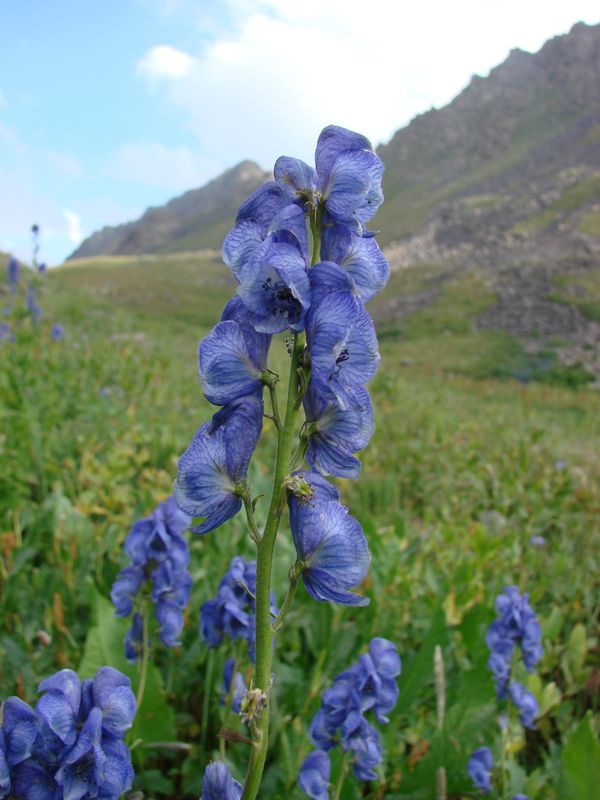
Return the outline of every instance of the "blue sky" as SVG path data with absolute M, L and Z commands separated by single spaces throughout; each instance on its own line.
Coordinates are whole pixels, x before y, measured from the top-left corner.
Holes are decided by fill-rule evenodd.
M 362 131 L 376 144 L 387 140 L 414 115 L 449 102 L 475 74 L 485 75 L 515 47 L 535 52 L 551 36 L 567 32 L 576 21 L 600 22 L 598 1 L 459 0 L 417 3 L 351 0 L 90 0 L 4 0 L 0 5 L 0 249 L 27 259 L 30 253 L 30 227 L 34 221 L 41 226 L 42 258 L 57 264 L 76 247 L 81 238 L 103 226 L 137 218 L 148 205 L 159 205 L 187 189 L 195 188 L 247 157 L 270 169 L 278 154 L 294 155 L 310 161 L 320 129 L 331 122 Z

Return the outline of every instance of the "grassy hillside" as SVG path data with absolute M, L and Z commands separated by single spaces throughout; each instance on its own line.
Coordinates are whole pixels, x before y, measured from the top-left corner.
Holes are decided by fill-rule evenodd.
M 587 710 L 598 711 L 594 692 L 598 647 L 597 621 L 600 483 L 597 454 L 600 435 L 597 394 L 583 386 L 575 390 L 557 373 L 550 383 L 518 382 L 505 376 L 527 356 L 511 337 L 477 330 L 475 317 L 495 298 L 483 272 L 446 275 L 436 264 L 395 274 L 387 292 L 374 303 L 383 360 L 371 387 L 378 431 L 364 455 L 361 480 L 339 482 L 344 499 L 366 532 L 374 561 L 362 591 L 372 600 L 366 609 L 335 608 L 311 601 L 302 588 L 277 645 L 273 753 L 267 771 L 264 796 L 300 798 L 296 771 L 311 746 L 306 731 L 322 689 L 353 660 L 373 635 L 396 641 L 403 659 L 399 704 L 382 735 L 387 759 L 379 783 L 359 795 L 357 784 L 348 779 L 342 798 L 432 798 L 439 759 L 447 766 L 450 797 L 467 798 L 472 792 L 465 770 L 469 752 L 483 744 L 498 747 L 497 711 L 484 641 L 497 592 L 510 583 L 528 591 L 543 625 L 545 654 L 535 676 L 518 675 L 538 697 L 542 712 L 537 731 L 524 734 L 513 719 L 509 734 L 515 762 L 510 787 L 536 800 L 564 800 L 557 787 L 569 772 L 569 760 L 561 755 Z M 75 261 L 51 273 L 40 297 L 46 320 L 34 330 L 26 316 L 14 322 L 18 342 L 0 347 L 0 459 L 11 467 L 0 477 L 0 594 L 4 611 L 0 631 L 0 690 L 31 699 L 38 680 L 60 666 L 90 665 L 89 629 L 95 624 L 112 632 L 116 651 L 105 641 L 104 657 L 118 658 L 124 629 L 105 605 L 113 579 L 124 563 L 121 545 L 130 525 L 170 492 L 178 457 L 211 410 L 201 393 L 196 368 L 197 341 L 213 326 L 233 287 L 225 267 L 208 255 L 173 256 Z M 205 537 L 191 539 L 194 586 L 181 648 L 155 653 L 163 685 L 139 712 L 151 725 L 136 730 L 145 743 L 134 751 L 138 787 L 152 797 L 198 797 L 202 767 L 220 751 L 217 735 L 223 713 L 218 688 L 227 647 L 209 652 L 197 634 L 198 609 L 212 595 L 233 554 L 253 555 L 240 517 Z M 446 665 L 448 734 L 436 733 L 432 649 L 441 644 Z M 256 489 L 266 491 L 272 462 L 273 434 L 268 421 L 250 476 Z M 275 589 L 281 603 L 293 550 L 286 528 L 278 541 Z M 227 744 L 227 756 L 235 776 L 242 777 L 246 754 L 243 744 Z M 273 344 L 273 368 L 283 372 L 288 361 L 283 341 Z M 65 340 L 51 343 L 47 328 L 56 319 L 65 324 Z M 179 750 L 153 746 L 156 739 L 192 744 Z M 407 297 L 416 298 L 412 315 L 397 311 Z M 531 536 L 544 536 L 545 547 L 532 546 Z

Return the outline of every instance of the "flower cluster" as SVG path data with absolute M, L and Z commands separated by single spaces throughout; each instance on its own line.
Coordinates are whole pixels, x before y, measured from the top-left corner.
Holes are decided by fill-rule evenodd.
M 81 682 L 72 670 L 62 670 L 40 684 L 39 691 L 43 692 L 34 709 L 17 697 L 11 697 L 4 702 L 2 710 L 3 721 L 0 730 L 0 798 L 11 796 L 19 799 L 56 800 L 63 797 L 78 800 L 100 797 L 115 800 L 131 787 L 133 775 L 129 751 L 122 738 L 133 722 L 136 706 L 129 679 L 112 667 L 102 667 L 93 678 Z
M 309 755 L 302 765 L 299 778 L 300 785 L 312 800 L 327 800 L 327 783 L 330 769 L 328 751 L 338 744 L 353 756 L 354 773 L 359 780 L 376 780 L 375 767 L 381 762 L 383 755 L 378 730 L 367 721 L 365 714 L 372 709 L 377 723 L 389 723 L 387 715 L 395 706 L 398 696 L 397 678 L 401 670 L 401 662 L 395 645 L 382 638 L 375 638 L 370 642 L 368 653 L 361 655 L 358 661 L 336 678 L 332 686 L 323 693 L 321 707 L 313 719 L 310 728 L 311 740 L 318 749 Z
M 383 166 L 365 136 L 334 126 L 323 129 L 316 147 L 316 170 L 295 158 L 281 157 L 275 165 L 274 180 L 263 185 L 242 204 L 234 227 L 223 244 L 223 257 L 237 281 L 237 296 L 226 305 L 220 321 L 199 345 L 199 371 L 206 397 L 222 409 L 200 428 L 180 461 L 174 495 L 183 511 L 202 520 L 193 530 L 201 534 L 217 527 L 237 513 L 247 495 L 246 477 L 249 461 L 261 431 L 263 411 L 263 386 L 272 384 L 274 377 L 266 368 L 272 334 L 288 330 L 306 335 L 305 367 L 310 364 L 310 380 L 303 390 L 306 421 L 303 431 L 309 465 L 323 475 L 357 478 L 361 465 L 355 454 L 367 444 L 373 432 L 372 408 L 366 385 L 375 373 L 379 359 L 374 326 L 363 305 L 384 287 L 390 269 L 373 236 L 364 227 L 382 202 L 381 181 Z M 309 258 L 308 218 L 312 230 L 313 258 Z
M 233 557 L 228 570 L 220 581 L 216 596 L 202 605 L 200 615 L 200 632 L 205 643 L 212 647 L 218 646 L 226 635 L 234 640 L 241 639 L 246 640 L 250 657 L 254 661 L 255 628 L 256 561 L 247 561 L 241 557 Z M 272 613 L 276 615 L 275 600 L 273 594 L 271 598 Z
M 488 794 L 491 790 L 493 765 L 494 767 L 493 755 L 488 747 L 481 747 L 473 752 L 469 760 L 467 770 L 470 777 L 476 789 L 480 789 L 483 793 Z M 522 793 L 512 796 L 512 800 L 528 800 L 527 796 Z
M 538 712 L 537 700 L 521 684 L 510 680 L 511 660 L 515 647 L 519 645 L 526 670 L 531 672 L 542 656 L 541 629 L 535 613 L 529 603 L 528 594 L 521 595 L 517 587 L 508 585 L 496 599 L 497 619 L 492 622 L 486 635 L 486 642 L 491 652 L 488 664 L 494 676 L 498 698 L 505 699 L 508 695 L 519 711 L 521 722 L 525 727 L 532 728 Z
M 126 617 L 133 613 L 136 596 L 146 581 L 152 581 L 151 598 L 154 603 L 161 641 L 167 646 L 176 646 L 183 624 L 183 611 L 188 603 L 192 581 L 187 566 L 189 562 L 189 550 L 182 532 L 189 526 L 189 519 L 178 507 L 173 498 L 169 497 L 166 501 L 160 503 L 149 517 L 139 520 L 134 524 L 125 541 L 124 548 L 132 563 L 120 571 L 111 591 L 111 599 L 116 609 L 115 616 Z M 136 660 L 139 656 L 143 641 L 143 617 L 135 610 L 125 644 L 126 657 L 130 660 Z

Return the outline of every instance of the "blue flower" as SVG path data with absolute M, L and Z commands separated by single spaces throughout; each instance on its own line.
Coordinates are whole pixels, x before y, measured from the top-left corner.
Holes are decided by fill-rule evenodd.
M 4 751 L 6 762 L 11 768 L 28 758 L 32 753 L 37 735 L 37 716 L 27 703 L 16 697 L 9 697 L 2 706 L 4 741 Z
M 515 681 L 511 681 L 508 688 L 508 692 L 511 700 L 519 712 L 520 720 L 524 727 L 531 729 L 535 729 L 535 720 L 539 714 L 539 707 L 536 698 L 522 685 Z
M 133 600 L 139 591 L 144 578 L 144 572 L 141 567 L 133 566 L 129 566 L 122 569 L 119 573 L 111 589 L 111 600 L 115 608 L 115 616 L 120 617 L 125 617 L 131 615 L 133 608 Z
M 368 599 L 347 591 L 360 583 L 366 575 L 370 561 L 367 543 L 360 525 L 337 500 L 323 499 L 322 490 L 314 489 L 313 484 L 322 485 L 316 473 L 304 472 L 303 477 L 309 488 L 308 496 L 301 491 L 287 491 L 292 534 L 305 587 L 311 596 L 318 600 L 335 602 L 346 605 L 368 605 Z
M 298 159 L 283 156 L 275 162 L 274 175 L 280 186 L 293 189 L 299 202 L 308 202 L 314 206 L 321 202 L 333 218 L 362 232 L 363 226 L 375 213 L 383 200 L 381 181 L 384 167 L 378 156 L 373 152 L 371 144 L 367 138 L 359 134 L 337 126 L 328 126 L 320 133 L 315 154 L 316 171 Z
M 491 652 L 488 664 L 495 677 L 498 697 L 505 698 L 510 674 L 510 662 L 515 645 L 520 646 L 525 666 L 529 671 L 533 670 L 543 654 L 543 648 L 541 642 L 541 628 L 534 612 L 529 603 L 527 594 L 521 595 L 517 587 L 508 585 L 496 599 L 497 618 L 490 626 L 486 635 L 486 642 Z
M 129 630 L 125 638 L 124 648 L 126 660 L 130 662 L 136 662 L 142 656 L 143 648 L 143 617 L 137 612 L 133 614 Z
M 346 718 L 341 728 L 342 739 L 341 744 L 343 749 L 352 752 L 354 756 L 354 773 L 359 780 L 372 781 L 377 779 L 377 774 L 374 770 L 381 762 L 383 758 L 383 752 L 378 731 L 357 711 L 352 711 Z
M 12 288 L 18 284 L 20 279 L 20 262 L 15 258 L 11 256 L 8 261 L 7 270 L 7 282 Z
M 0 725 L 0 798 L 4 798 L 11 793 L 11 778 L 9 766 L 6 758 L 6 754 L 4 732 Z
M 2 322 L 0 325 L 0 342 L 6 341 L 13 342 L 15 341 L 16 336 L 12 333 L 10 325 L 8 322 Z
M 240 800 L 243 788 L 241 784 L 233 779 L 226 766 L 221 762 L 216 761 L 209 764 L 205 770 L 202 787 L 202 794 L 200 800 Z
M 241 507 L 245 480 L 249 462 L 261 432 L 263 408 L 262 400 L 253 395 L 236 401 L 215 414 L 211 422 L 204 423 L 196 433 L 189 447 L 181 457 L 178 464 L 178 473 L 174 488 L 174 496 L 180 508 L 192 517 L 203 517 L 204 521 L 191 529 L 200 535 L 214 529 L 238 513 Z
M 481 789 L 484 793 L 488 793 L 491 789 L 491 774 L 493 766 L 493 757 L 490 749 L 486 747 L 482 747 L 473 752 L 469 760 L 467 768 L 468 773 L 476 788 Z
M 169 496 L 166 500 L 158 504 L 150 516 L 135 522 L 124 543 L 124 550 L 131 560 L 133 565 L 143 567 L 153 560 L 161 562 L 167 559 L 173 562 L 179 568 L 185 567 L 189 561 L 189 553 L 186 541 L 182 535 L 187 528 L 190 521 L 189 516 L 181 511 L 173 496 Z
M 304 330 L 304 318 L 311 302 L 310 280 L 308 275 L 306 258 L 298 247 L 287 242 L 267 241 L 255 260 L 249 263 L 239 276 L 240 283 L 236 291 L 251 313 L 251 322 L 257 331 L 270 334 L 281 332 L 289 328 L 294 331 Z
M 328 800 L 329 796 L 328 788 L 331 769 L 331 765 L 329 757 L 323 750 L 314 750 L 304 760 L 300 769 L 298 780 L 301 787 L 311 800 Z
M 52 327 L 50 334 L 52 341 L 56 342 L 61 341 L 64 337 L 64 327 L 59 323 L 55 323 Z
M 223 695 L 222 702 L 226 703 L 229 697 L 231 691 L 232 679 L 234 683 L 231 699 L 231 708 L 234 713 L 239 714 L 241 710 L 241 704 L 246 692 L 246 686 L 241 672 L 237 671 L 233 674 L 235 662 L 233 658 L 230 658 L 225 661 L 223 674 L 222 687 L 222 691 Z
M 356 232 L 349 228 L 331 221 L 323 226 L 321 249 L 321 257 L 324 262 L 334 262 L 344 268 L 351 282 L 352 290 L 363 303 L 367 302 L 384 288 L 389 278 L 390 270 L 388 261 L 382 253 L 374 237 L 358 236 Z
M 365 386 L 375 373 L 380 359 L 374 326 L 368 314 L 360 302 L 349 291 L 333 291 L 325 295 L 317 304 L 312 306 L 306 319 L 307 341 L 313 370 L 319 383 L 327 385 L 335 395 L 341 407 L 360 406 L 361 400 L 359 389 Z
M 27 306 L 32 318 L 32 320 L 35 324 L 39 323 L 41 317 L 42 311 L 40 305 L 36 302 L 35 295 L 35 289 L 31 286 L 27 288 L 26 297 L 26 302 Z
M 319 383 L 318 377 L 314 374 L 303 401 L 306 415 L 306 433 L 308 440 L 307 460 L 312 469 L 324 475 L 333 475 L 338 477 L 357 478 L 362 464 L 354 455 L 366 446 L 373 434 L 374 429 L 372 408 L 368 392 L 360 386 L 355 389 L 356 406 L 345 408 L 341 407 L 334 392 L 330 389 L 328 384 Z
M 255 606 L 253 597 L 256 591 L 256 561 L 249 562 L 241 557 L 233 557 L 230 567 L 221 580 L 215 598 L 204 603 L 201 609 L 200 633 L 203 639 L 210 647 L 217 647 L 226 635 L 233 639 L 241 638 L 246 640 L 251 660 L 254 660 Z M 271 594 L 271 611 L 277 613 L 274 596 Z
M 355 674 L 356 686 L 361 698 L 361 711 L 372 709 L 378 722 L 383 723 L 390 722 L 386 715 L 394 708 L 398 699 L 397 677 L 401 674 L 401 663 L 396 645 L 389 641 L 380 637 L 376 637 L 369 643 L 369 652 L 360 656 Z
M 250 322 L 251 313 L 244 305 L 240 298 L 235 298 L 226 305 L 221 321 L 199 344 L 199 371 L 205 395 L 210 402 L 216 405 L 224 405 L 248 395 L 261 394 L 263 386 L 262 376 L 267 364 L 267 355 L 271 339 L 270 335 L 258 333 Z

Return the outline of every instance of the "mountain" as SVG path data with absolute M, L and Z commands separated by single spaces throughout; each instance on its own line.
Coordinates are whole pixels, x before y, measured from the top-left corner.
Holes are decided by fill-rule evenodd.
M 112 227 L 106 227 L 87 238 L 69 258 L 75 259 L 101 255 L 125 255 L 205 249 L 220 249 L 223 238 L 230 228 L 239 206 L 245 198 L 270 176 L 252 161 L 244 161 L 199 189 L 192 190 L 170 201 L 162 207 L 148 209 L 139 220 Z

